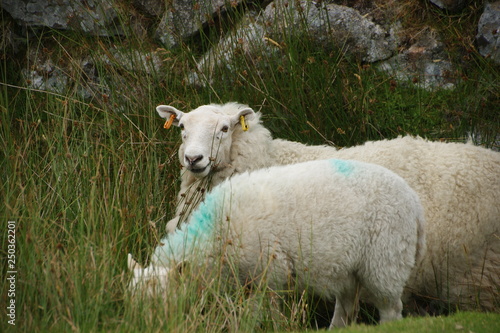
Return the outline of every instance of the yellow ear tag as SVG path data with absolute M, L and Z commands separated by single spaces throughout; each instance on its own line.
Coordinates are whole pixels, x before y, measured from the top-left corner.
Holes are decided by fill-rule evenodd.
M 240 121 L 242 128 L 243 131 L 248 131 L 249 127 L 248 126 L 245 122 L 245 118 L 242 114 L 242 116 L 240 116 Z
M 164 127 L 164 128 L 168 130 L 171 126 L 172 125 L 175 118 L 176 118 L 175 114 L 171 114 L 168 120 L 165 122 Z

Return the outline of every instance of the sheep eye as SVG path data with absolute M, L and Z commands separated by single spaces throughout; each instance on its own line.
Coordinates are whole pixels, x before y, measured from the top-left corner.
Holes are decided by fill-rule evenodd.
M 221 130 L 222 132 L 227 133 L 229 128 L 227 127 L 229 126 L 223 126 Z
M 184 130 L 184 124 L 180 124 L 179 127 L 181 130 Z

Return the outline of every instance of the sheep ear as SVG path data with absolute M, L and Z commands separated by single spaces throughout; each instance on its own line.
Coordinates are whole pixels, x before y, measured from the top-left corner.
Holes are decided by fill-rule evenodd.
M 127 260 L 129 270 L 132 271 L 136 269 L 141 269 L 142 267 L 138 262 L 134 260 L 131 254 L 129 252 Z
M 160 116 L 160 117 L 168 119 L 173 115 L 174 117 L 173 121 L 173 125 L 178 126 L 180 120 L 184 114 L 185 113 L 171 106 L 164 105 L 160 105 L 156 107 L 156 110 Z
M 248 126 L 246 123 L 247 120 L 251 120 L 255 118 L 255 113 L 252 109 L 248 107 L 248 108 L 241 109 L 237 114 L 232 117 L 232 121 L 234 125 L 239 124 L 241 124 L 242 128 L 244 131 L 248 130 Z

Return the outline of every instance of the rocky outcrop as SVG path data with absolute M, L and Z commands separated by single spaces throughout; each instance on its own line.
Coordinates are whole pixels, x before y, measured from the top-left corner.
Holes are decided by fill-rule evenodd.
M 370 18 L 363 16 L 356 10 L 349 7 L 332 4 L 317 3 L 309 1 L 299 1 L 275 0 L 265 8 L 261 14 L 254 12 L 248 13 L 231 33 L 221 39 L 218 45 L 201 58 L 197 65 L 197 70 L 187 78 L 188 82 L 203 86 L 206 81 L 210 82 L 210 78 L 215 68 L 223 65 L 232 69 L 236 56 L 244 55 L 248 59 L 256 59 L 280 52 L 282 43 L 288 38 L 297 38 L 305 36 L 320 47 L 324 49 L 341 49 L 365 62 L 374 62 L 387 59 L 397 52 L 397 30 L 398 24 L 394 24 L 387 29 L 373 22 Z
M 432 90 L 441 88 L 446 89 L 454 89 L 456 80 L 453 74 L 454 68 L 446 54 L 444 44 L 440 41 L 437 31 L 430 29 L 426 29 L 420 33 L 416 42 L 409 47 L 390 59 L 382 62 L 378 66 L 380 69 L 395 77 L 400 81 L 408 84 L 412 84 L 418 87 L 428 90 Z
M 225 0 L 195 1 L 177 0 L 167 1 L 167 7 L 156 30 L 155 35 L 165 46 L 169 48 L 177 46 L 183 40 L 191 37 L 210 24 L 213 23 L 215 18 L 220 17 L 220 15 L 228 10 L 227 6 L 237 6 L 242 0 L 229 1 Z
M 262 55 L 270 55 L 279 52 L 279 45 L 272 44 L 266 36 L 266 30 L 264 21 L 253 13 L 248 13 L 240 22 L 234 31 L 223 37 L 216 46 L 209 51 L 197 62 L 195 70 L 185 78 L 188 83 L 199 86 L 204 86 L 208 82 L 212 82 L 212 75 L 216 68 L 225 67 L 232 71 L 234 68 L 236 57 L 243 56 L 251 62 L 255 59 L 261 59 Z
M 76 87 L 76 95 L 84 100 L 91 101 L 99 101 L 108 99 L 111 89 L 107 85 L 106 80 L 104 80 L 98 75 L 97 66 L 106 66 L 111 70 L 115 72 L 121 71 L 134 73 L 138 75 L 152 75 L 161 71 L 162 61 L 161 57 L 162 49 L 148 53 L 144 53 L 137 51 L 124 50 L 117 48 L 111 48 L 101 55 L 96 57 L 85 57 L 82 59 L 75 59 L 70 63 L 63 62 L 59 63 L 54 62 L 48 55 L 41 53 L 35 49 L 31 49 L 28 53 L 27 57 L 31 66 L 22 70 L 22 74 L 26 82 L 27 87 L 34 89 L 48 91 L 58 94 L 62 94 Z
M 233 71 L 240 55 L 263 70 L 266 66 L 265 59 L 271 56 L 286 59 L 286 42 L 306 37 L 319 48 L 329 50 L 335 48 L 366 63 L 375 63 L 378 68 L 400 80 L 425 89 L 453 89 L 457 83 L 453 75 L 456 70 L 447 55 L 446 47 L 441 41 L 438 32 L 428 27 L 422 26 L 416 38 L 406 38 L 403 23 L 399 19 L 404 16 L 405 4 L 397 0 L 379 1 L 321 1 L 299 0 L 212 0 L 202 1 L 180 0 L 133 0 L 124 2 L 120 0 L 1 0 L 1 6 L 25 31 L 45 27 L 53 29 L 77 31 L 84 34 L 104 36 L 123 35 L 125 29 L 139 30 L 144 38 L 152 37 L 167 50 L 178 46 L 214 25 L 230 27 L 229 30 L 220 31 L 220 41 L 197 60 L 193 72 L 185 78 L 188 83 L 202 85 L 211 82 L 212 75 L 218 67 Z M 106 65 L 148 75 L 162 71 L 161 61 L 155 53 L 134 50 L 122 51 L 117 47 L 108 50 L 96 58 L 73 59 L 73 64 L 78 63 L 79 72 L 68 77 L 70 70 L 50 59 L 42 59 L 29 55 L 31 65 L 21 73 L 33 88 L 63 92 L 75 77 L 87 79 L 89 88 L 80 94 L 86 98 L 95 95 L 96 87 L 105 92 L 98 77 L 84 72 L 95 67 L 96 61 Z M 479 53 L 500 64 L 499 41 L 500 1 L 486 5 L 480 20 L 476 40 Z M 4 50 L 19 50 L 19 39 L 7 22 L 2 22 L 4 33 L 0 42 Z M 467 2 L 463 0 L 429 0 L 446 11 L 460 11 Z M 239 22 L 234 22 L 235 17 L 239 17 Z M 230 19 L 232 24 L 223 24 Z
M 478 32 L 476 36 L 476 40 L 479 52 L 483 56 L 490 59 L 499 64 L 500 64 L 500 0 L 495 2 L 486 4 L 484 11 L 480 18 L 478 25 Z
M 304 31 L 321 46 L 326 48 L 334 46 L 340 48 L 344 48 L 347 52 L 357 55 L 362 61 L 373 62 L 386 59 L 395 53 L 397 46 L 397 40 L 394 29 L 383 27 L 373 22 L 370 18 L 363 16 L 355 9 L 334 4 L 326 4 L 322 2 L 298 1 L 276 0 L 265 8 L 263 15 L 268 34 L 279 39 L 281 35 L 288 35 Z
M 430 0 L 431 3 L 442 9 L 447 10 L 452 12 L 456 12 L 461 10 L 467 5 L 468 1 L 466 0 Z
M 118 34 L 117 28 L 120 24 L 117 24 L 118 15 L 114 7 L 114 2 L 110 0 L 68 1 L 46 0 L 2 0 L 2 8 L 8 12 L 20 25 L 27 27 L 47 27 L 55 29 L 70 30 L 96 35 L 107 36 Z
M 133 5 L 141 12 L 148 16 L 153 17 L 158 17 L 162 15 L 165 11 L 165 1 L 163 0 L 133 0 Z

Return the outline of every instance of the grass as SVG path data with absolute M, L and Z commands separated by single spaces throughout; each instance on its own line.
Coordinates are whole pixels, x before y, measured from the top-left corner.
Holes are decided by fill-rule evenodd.
M 154 51 L 159 47 L 149 39 L 140 38 L 124 24 L 125 36 L 113 40 L 56 31 L 40 31 L 29 36 L 26 50 L 40 58 L 49 58 L 68 75 L 70 86 L 58 94 L 30 88 L 19 73 L 21 69 L 34 65 L 31 59 L 2 58 L 0 75 L 1 223 L 15 221 L 16 329 L 20 331 L 207 331 L 302 330 L 315 327 L 310 321 L 313 304 L 306 302 L 302 295 L 294 295 L 285 302 L 285 317 L 273 317 L 274 306 L 265 296 L 249 301 L 241 289 L 227 298 L 220 290 L 220 281 L 183 281 L 163 299 L 154 299 L 137 304 L 124 291 L 129 277 L 126 271 L 126 255 L 131 251 L 140 262 L 146 262 L 173 211 L 178 185 L 178 165 L 176 152 L 179 142 L 177 130 L 165 131 L 154 109 L 158 104 L 170 104 L 185 111 L 210 102 L 241 101 L 264 113 L 264 124 L 278 137 L 314 144 L 331 143 L 344 146 L 406 134 L 427 136 L 432 139 L 464 140 L 470 132 L 481 133 L 483 145 L 498 147 L 500 86 L 500 69 L 472 51 L 460 75 L 466 77 L 454 91 L 422 91 L 397 82 L 338 50 L 323 51 L 307 38 L 290 38 L 279 41 L 283 47 L 279 54 L 267 57 L 265 69 L 241 55 L 233 71 L 218 70 L 207 88 L 188 86 L 183 80 L 193 67 L 193 62 L 219 34 L 215 29 L 176 50 L 158 52 L 163 64 L 162 72 L 149 71 L 132 52 L 129 58 L 133 66 L 125 66 L 115 59 L 116 44 L 123 51 Z M 498 321 L 498 315 L 459 313 L 456 317 L 411 319 L 389 325 L 407 325 L 414 330 L 426 327 L 454 331 L 458 322 L 466 329 L 479 332 Z M 90 97 L 84 98 L 79 92 L 90 87 L 79 58 L 88 57 L 95 63 L 91 71 L 101 80 L 90 91 Z M 8 233 L 1 228 L 1 272 L 8 272 L 7 250 Z M 461 36 L 437 15 L 436 21 L 449 39 L 466 40 L 470 35 Z M 7 304 L 10 284 L 2 278 L 2 304 Z M 3 306 L 0 331 L 14 328 L 7 323 L 6 310 Z M 264 318 L 257 320 L 253 311 L 255 304 L 261 307 Z M 454 19 L 465 25 L 473 19 L 473 14 Z M 366 330 L 382 330 L 376 326 Z
M 470 332 L 493 333 L 497 331 L 500 320 L 500 315 L 495 313 L 485 313 L 459 312 L 454 315 L 446 317 L 430 317 L 408 318 L 402 321 L 386 323 L 382 325 L 378 326 L 356 325 L 342 330 L 342 332 L 349 333 L 371 333 L 382 332 L 386 333 L 397 332 L 417 333 L 448 332 Z

